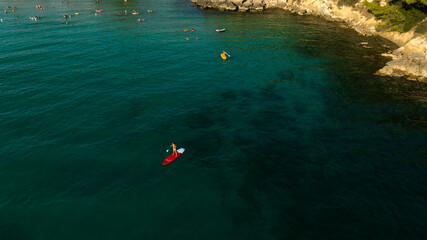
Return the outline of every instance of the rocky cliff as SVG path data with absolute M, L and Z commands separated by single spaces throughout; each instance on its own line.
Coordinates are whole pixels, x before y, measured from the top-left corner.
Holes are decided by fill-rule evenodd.
M 313 15 L 336 21 L 343 21 L 362 35 L 378 35 L 390 40 L 401 47 L 391 53 L 384 54 L 392 59 L 386 66 L 378 71 L 377 74 L 389 76 L 404 76 L 412 80 L 417 80 L 427 82 L 427 40 L 426 35 L 416 34 L 413 30 L 405 33 L 382 31 L 377 31 L 376 27 L 379 22 L 374 16 L 369 13 L 367 8 L 363 5 L 361 1 L 352 6 L 338 6 L 338 0 L 192 0 L 198 7 L 205 8 L 213 8 L 222 10 L 241 11 L 262 11 L 266 9 L 281 9 L 293 12 L 302 15 Z

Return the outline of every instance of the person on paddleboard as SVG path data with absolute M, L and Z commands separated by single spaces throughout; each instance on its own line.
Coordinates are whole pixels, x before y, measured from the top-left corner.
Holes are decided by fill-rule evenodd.
M 227 59 L 227 56 L 230 57 L 230 55 L 224 51 L 220 54 L 222 59 L 225 60 Z
M 171 147 L 173 148 L 173 152 L 174 156 L 177 156 L 176 144 L 173 142 L 172 141 Z

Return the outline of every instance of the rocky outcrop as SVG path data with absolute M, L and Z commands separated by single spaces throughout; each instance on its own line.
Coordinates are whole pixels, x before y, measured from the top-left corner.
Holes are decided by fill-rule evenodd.
M 411 40 L 403 46 L 397 49 L 389 56 L 393 58 L 393 60 L 387 63 L 386 66 L 379 70 L 377 73 L 381 75 L 392 76 L 406 76 L 408 79 L 426 81 L 427 71 L 427 60 L 426 56 L 427 52 L 427 39 L 423 36 L 421 37 L 417 37 Z
M 426 56 L 427 42 L 425 36 L 418 36 L 412 31 L 406 33 L 377 31 L 376 27 L 379 22 L 374 16 L 369 13 L 361 1 L 352 7 L 346 6 L 338 6 L 338 0 L 240 0 L 190 0 L 202 8 L 214 8 L 222 10 L 243 11 L 261 11 L 267 9 L 280 9 L 287 10 L 300 15 L 313 15 L 336 21 L 343 21 L 362 35 L 378 35 L 387 39 L 397 44 L 400 48 L 387 56 L 394 58 L 387 65 L 376 73 L 381 75 L 394 76 L 405 76 L 409 79 L 423 81 L 427 82 Z

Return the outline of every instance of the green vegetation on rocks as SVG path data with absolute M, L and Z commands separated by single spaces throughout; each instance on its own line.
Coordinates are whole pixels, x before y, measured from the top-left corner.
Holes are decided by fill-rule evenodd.
M 416 32 L 422 34 L 423 34 L 427 33 L 427 21 L 424 21 L 418 25 L 415 31 Z
M 398 0 L 386 2 L 384 1 L 376 0 L 369 2 L 365 0 L 363 3 L 376 18 L 382 20 L 382 23 L 377 26 L 377 30 L 395 31 L 402 32 L 407 32 L 423 20 L 425 19 L 427 10 L 427 0 Z

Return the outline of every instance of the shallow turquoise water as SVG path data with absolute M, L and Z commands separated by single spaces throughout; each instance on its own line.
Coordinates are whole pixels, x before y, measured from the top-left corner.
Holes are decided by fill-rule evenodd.
M 427 85 L 400 79 L 381 78 L 372 74 L 388 60 L 379 55 L 395 47 L 382 39 L 362 37 L 336 23 L 328 23 L 316 18 L 295 16 L 284 12 L 244 13 L 223 12 L 196 9 L 188 0 L 127 1 L 101 0 L 100 4 L 90 1 L 39 1 L 46 9 L 36 10 L 34 1 L 1 1 L 1 7 L 17 6 L 16 13 L 0 14 L 0 85 L 0 239 L 421 239 L 427 232 L 427 170 Z M 167 167 L 160 165 L 172 140 L 186 149 L 184 155 Z M 125 9 L 130 13 L 132 9 L 140 10 L 144 23 L 139 23 L 136 16 L 124 16 Z M 223 63 L 219 55 L 223 49 L 233 56 Z M 69 25 L 62 24 L 62 15 L 80 12 L 67 19 Z M 37 23 L 27 18 L 36 15 L 43 17 Z M 226 32 L 218 34 L 216 28 L 227 28 Z M 95 9 L 106 10 L 95 17 Z

